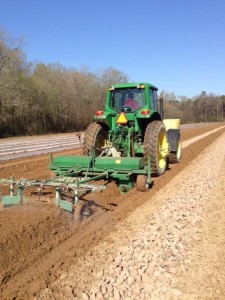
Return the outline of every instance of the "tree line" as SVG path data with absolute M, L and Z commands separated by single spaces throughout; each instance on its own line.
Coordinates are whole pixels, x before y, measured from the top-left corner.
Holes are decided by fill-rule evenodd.
M 213 122 L 224 121 L 225 117 L 225 95 L 218 96 L 213 93 L 206 93 L 206 91 L 202 91 L 200 94 L 190 99 L 184 96 L 176 97 L 175 93 L 164 93 L 164 106 L 165 118 L 180 118 L 182 123 L 190 123 L 209 122 Z
M 127 74 L 112 67 L 107 68 L 99 72 L 93 72 L 85 68 L 80 69 L 70 68 L 66 68 L 59 64 L 32 63 L 27 61 L 26 56 L 22 49 L 23 43 L 22 39 L 13 39 L 6 34 L 4 30 L 0 29 L 0 137 L 22 135 L 28 135 L 55 132 L 69 132 L 83 130 L 89 125 L 96 110 L 104 108 L 106 90 L 111 84 L 118 83 L 129 82 L 129 78 Z M 184 97 L 178 97 L 173 93 L 164 93 L 164 104 L 165 117 L 180 118 L 182 123 L 213 121 L 219 121 L 224 120 L 225 114 L 225 96 L 219 96 L 204 92 L 192 99 Z

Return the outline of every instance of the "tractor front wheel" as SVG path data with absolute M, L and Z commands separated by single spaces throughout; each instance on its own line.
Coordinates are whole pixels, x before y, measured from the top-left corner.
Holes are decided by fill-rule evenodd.
M 150 156 L 151 169 L 151 173 L 156 176 L 158 176 L 162 175 L 165 171 L 167 167 L 168 147 L 166 129 L 162 121 L 155 120 L 150 123 L 149 123 L 146 129 L 144 140 L 144 157 L 147 157 L 146 158 Z
M 99 156 L 102 152 L 103 148 L 102 150 L 103 145 L 104 147 L 105 141 L 108 137 L 108 133 L 107 131 L 101 124 L 97 123 L 93 122 L 95 123 L 91 123 L 87 128 L 86 132 L 85 132 L 83 148 L 83 153 L 86 157 L 87 156 L 91 154 L 91 149 L 93 149 L 94 153 L 95 156 Z

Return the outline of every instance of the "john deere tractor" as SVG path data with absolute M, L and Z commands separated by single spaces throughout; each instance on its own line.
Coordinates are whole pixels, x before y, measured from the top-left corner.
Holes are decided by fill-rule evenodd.
M 131 83 L 127 84 L 116 84 L 110 87 L 106 95 L 105 111 L 96 111 L 94 118 L 94 122 L 89 125 L 86 131 L 84 139 L 84 155 L 88 156 L 94 150 L 94 156 L 131 157 L 142 157 L 146 158 L 150 157 L 151 173 L 156 176 L 162 175 L 165 171 L 169 163 L 176 163 L 180 161 L 181 155 L 180 130 L 180 119 L 171 119 L 163 120 L 163 100 L 157 98 L 157 89 L 154 85 L 147 83 Z
M 151 184 L 151 175 L 158 176 L 164 173 L 169 163 L 175 163 L 180 161 L 181 155 L 180 130 L 180 119 L 163 120 L 163 101 L 157 99 L 157 88 L 149 83 L 131 83 L 129 84 L 116 84 L 110 87 L 106 95 L 105 111 L 96 111 L 94 118 L 94 122 L 89 125 L 85 134 L 83 148 L 84 156 L 58 156 L 51 160 L 49 168 L 55 172 L 56 176 L 65 177 L 77 185 L 77 189 L 84 188 L 94 190 L 96 189 L 95 182 L 100 179 L 113 179 L 118 183 L 121 193 L 126 193 L 136 185 L 138 191 L 146 191 Z
M 108 180 L 112 179 L 117 182 L 121 193 L 127 193 L 132 187 L 137 186 L 137 190 L 143 192 L 147 190 L 151 184 L 151 175 L 159 176 L 164 173 L 169 163 L 176 163 L 180 161 L 181 155 L 180 130 L 180 119 L 171 119 L 163 120 L 163 101 L 157 98 L 157 88 L 149 83 L 131 83 L 129 84 L 116 84 L 110 87 L 106 95 L 106 101 L 105 110 L 96 112 L 94 118 L 94 122 L 89 125 L 86 131 L 84 139 L 84 156 L 61 156 L 51 157 L 49 169 L 53 171 L 56 176 L 48 180 L 40 181 L 31 181 L 23 180 L 15 181 L 12 177 L 10 180 L 0 179 L 0 184 L 10 184 L 10 195 L 2 198 L 3 206 L 10 206 L 16 204 L 20 204 L 24 201 L 22 195 L 23 189 L 28 186 L 38 186 L 40 190 L 44 186 L 50 186 L 55 187 L 56 196 L 55 201 L 56 205 L 66 210 L 74 213 L 74 221 L 79 222 L 92 213 L 89 206 L 92 204 L 83 199 L 79 199 L 84 193 L 95 192 L 106 188 L 105 184 L 100 185 L 95 183 L 100 179 Z M 65 191 L 74 191 L 74 198 L 71 201 L 71 195 L 65 199 L 63 199 Z M 14 187 L 17 186 L 17 195 L 14 194 Z

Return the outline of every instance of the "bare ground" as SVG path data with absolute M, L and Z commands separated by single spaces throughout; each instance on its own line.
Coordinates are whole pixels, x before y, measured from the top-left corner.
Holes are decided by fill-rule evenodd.
M 63 212 L 48 204 L 37 202 L 23 206 L 10 208 L 0 212 L 0 248 L 1 252 L 0 263 L 0 283 L 1 299 L 31 299 L 40 294 L 44 289 L 49 287 L 56 280 L 72 265 L 82 265 L 84 254 L 91 249 L 105 240 L 108 234 L 114 230 L 116 224 L 123 220 L 137 208 L 147 201 L 152 201 L 152 210 L 156 211 L 163 204 L 154 200 L 154 195 L 160 191 L 172 178 L 189 164 L 194 158 L 225 131 L 223 129 L 191 145 L 183 151 L 183 158 L 181 164 L 173 165 L 169 171 L 161 177 L 154 179 L 154 186 L 148 193 L 140 194 L 134 189 L 126 195 L 120 195 L 115 184 L 110 182 L 108 189 L 101 193 L 88 195 L 87 199 L 91 200 L 98 206 L 93 217 L 80 226 L 74 226 L 69 214 Z M 2 164 L 0 168 L 0 178 L 6 178 L 15 173 L 16 178 L 25 177 L 29 179 L 37 179 L 50 177 L 47 169 L 48 161 L 47 155 L 33 158 L 18 160 Z M 213 125 L 203 128 L 183 130 L 182 135 L 183 141 L 218 127 L 218 125 Z M 88 279 L 95 270 L 85 270 L 81 275 L 83 287 L 87 287 L 91 283 Z M 78 155 L 81 151 L 71 151 Z M 7 193 L 4 187 L 1 192 Z M 64 153 L 71 153 L 70 150 Z M 78 289 L 83 289 L 81 285 Z
M 225 159 L 224 159 L 219 178 L 211 193 L 210 201 L 208 201 L 205 208 L 204 217 L 201 228 L 197 241 L 193 242 L 187 267 L 181 278 L 177 280 L 176 285 L 178 289 L 182 290 L 182 294 L 179 299 L 186 300 L 225 299 L 225 217 Z

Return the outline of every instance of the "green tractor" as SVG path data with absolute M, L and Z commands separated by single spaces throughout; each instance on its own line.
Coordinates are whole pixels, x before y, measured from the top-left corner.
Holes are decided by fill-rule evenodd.
M 116 84 L 110 87 L 107 92 L 105 110 L 96 112 L 94 118 L 94 122 L 89 125 L 85 134 L 83 148 L 84 156 L 61 156 L 51 157 L 49 169 L 53 171 L 56 176 L 47 180 L 41 181 L 32 181 L 22 180 L 16 181 L 12 178 L 8 180 L 4 179 L 0 180 L 0 184 L 6 184 L 10 185 L 10 195 L 3 197 L 3 207 L 23 203 L 24 200 L 22 194 L 25 187 L 32 186 L 38 186 L 40 190 L 45 186 L 50 186 L 55 187 L 55 202 L 57 206 L 74 213 L 74 220 L 79 222 L 91 214 L 89 206 L 91 204 L 84 199 L 78 199 L 86 193 L 99 191 L 105 189 L 107 181 L 102 185 L 96 184 L 99 179 L 109 180 L 113 179 L 117 182 L 121 193 L 126 193 L 136 185 L 138 191 L 143 192 L 147 190 L 151 184 L 151 175 L 159 176 L 163 174 L 168 166 L 168 163 L 176 163 L 180 161 L 181 157 L 180 128 L 180 119 L 171 119 L 163 120 L 163 100 L 157 98 L 157 88 L 149 83 L 131 83 L 129 84 Z M 69 191 L 73 191 L 74 196 L 71 201 L 63 194 Z M 15 186 L 17 191 L 16 196 L 14 190 Z
M 94 122 L 89 125 L 85 133 L 83 147 L 83 152 L 84 156 L 60 156 L 52 159 L 49 168 L 55 172 L 56 176 L 68 177 L 80 187 L 96 181 L 103 178 L 116 180 L 119 186 L 119 190 L 123 193 L 127 192 L 136 185 L 138 191 L 146 191 L 149 187 L 151 183 L 151 176 L 158 176 L 163 174 L 168 166 L 168 163 L 175 163 L 180 161 L 181 155 L 180 130 L 180 119 L 163 120 L 163 103 L 162 99 L 158 100 L 157 95 L 157 88 L 149 83 L 128 83 L 126 84 L 116 84 L 110 87 L 106 95 L 106 101 L 105 110 L 96 112 L 94 118 Z M 96 188 L 92 186 L 92 190 Z
M 131 83 L 129 84 L 116 84 L 110 87 L 106 95 L 106 101 L 105 110 L 96 112 L 94 118 L 94 122 L 89 125 L 86 131 L 84 139 L 84 155 L 90 155 L 91 149 L 94 148 L 95 156 L 132 157 L 150 157 L 151 167 L 151 173 L 156 176 L 162 175 L 165 171 L 169 163 L 176 163 L 180 161 L 181 155 L 180 130 L 180 119 L 168 119 L 163 121 L 163 100 L 157 98 L 157 88 L 149 83 Z

